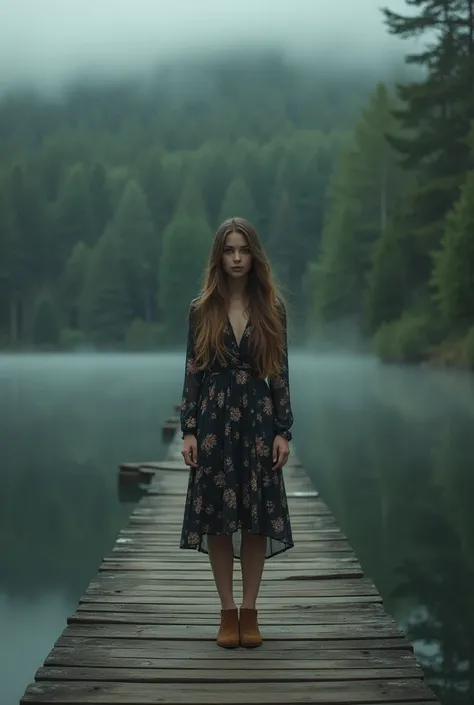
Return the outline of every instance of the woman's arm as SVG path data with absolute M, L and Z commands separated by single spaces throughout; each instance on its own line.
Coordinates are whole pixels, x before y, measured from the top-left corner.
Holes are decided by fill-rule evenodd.
M 282 304 L 282 315 L 284 342 L 284 350 L 281 373 L 278 376 L 269 378 L 269 385 L 273 402 L 274 412 L 274 427 L 275 435 L 279 435 L 291 442 L 292 436 L 290 429 L 293 424 L 293 415 L 291 407 L 290 395 L 289 376 L 287 338 L 287 320 L 285 307 Z
M 192 434 L 196 435 L 197 425 L 197 407 L 198 407 L 203 371 L 196 371 L 195 352 L 195 329 L 196 319 L 193 302 L 191 302 L 189 313 L 189 323 L 187 344 L 185 372 L 180 417 L 182 435 Z

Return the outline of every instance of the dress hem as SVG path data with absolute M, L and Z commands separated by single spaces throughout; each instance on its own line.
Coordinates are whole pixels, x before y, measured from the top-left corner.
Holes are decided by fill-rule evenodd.
M 207 532 L 200 534 L 200 541 L 196 545 L 184 544 L 179 545 L 180 550 L 195 550 L 205 555 L 209 555 L 209 551 L 203 548 L 202 541 L 203 537 L 216 536 L 225 536 L 232 537 L 237 533 L 241 533 L 242 529 L 237 529 L 237 530 L 230 532 L 217 533 Z M 294 548 L 294 542 L 290 543 L 286 541 L 267 534 L 261 534 L 257 532 L 247 531 L 246 533 L 256 536 L 264 536 L 267 540 L 269 539 L 284 545 L 281 549 L 265 557 L 265 561 L 266 561 L 283 553 Z M 240 561 L 241 559 L 240 555 L 233 551 L 233 556 L 234 560 Z

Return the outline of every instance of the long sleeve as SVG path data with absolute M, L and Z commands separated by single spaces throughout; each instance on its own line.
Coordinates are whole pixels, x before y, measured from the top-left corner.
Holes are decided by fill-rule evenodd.
M 191 303 L 189 314 L 189 323 L 186 354 L 185 372 L 180 417 L 182 435 L 189 434 L 196 434 L 197 426 L 197 408 L 199 403 L 199 399 L 203 372 L 196 370 L 195 355 L 195 317 L 193 303 Z
M 293 438 L 290 429 L 293 424 L 293 415 L 291 406 L 290 395 L 289 374 L 287 340 L 287 324 L 286 311 L 283 307 L 284 347 L 284 355 L 281 373 L 276 377 L 269 377 L 269 385 L 274 407 L 274 430 L 276 435 L 280 435 L 289 441 Z

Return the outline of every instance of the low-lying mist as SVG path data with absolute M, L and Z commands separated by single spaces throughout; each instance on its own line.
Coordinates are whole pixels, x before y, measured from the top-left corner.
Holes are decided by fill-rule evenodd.
M 400 61 L 404 46 L 387 32 L 378 0 L 340 0 L 336 3 L 325 0 L 229 0 L 223 3 L 216 0 L 181 0 L 157 2 L 150 0 L 89 0 L 61 2 L 57 0 L 44 0 L 37 4 L 27 0 L 18 0 L 0 8 L 0 92 L 32 86 L 54 95 L 73 80 L 112 81 L 137 78 L 159 65 L 163 68 L 172 63 L 185 75 L 198 64 L 214 63 L 231 54 L 241 57 L 260 51 L 276 51 L 293 60 L 319 68 L 322 72 L 359 70 L 384 79 Z M 405 0 L 389 0 L 388 5 L 395 10 L 404 10 Z

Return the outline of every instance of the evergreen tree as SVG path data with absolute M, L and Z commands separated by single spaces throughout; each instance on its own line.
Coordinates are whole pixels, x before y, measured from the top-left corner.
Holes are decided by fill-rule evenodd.
M 446 219 L 446 226 L 441 250 L 436 254 L 436 262 L 433 280 L 436 290 L 436 297 L 439 302 L 441 310 L 447 320 L 457 326 L 466 327 L 474 323 L 474 171 L 468 176 L 460 197 Z
M 166 229 L 163 236 L 163 249 L 159 272 L 159 298 L 162 315 L 170 336 L 181 336 L 187 324 L 187 315 L 190 302 L 200 291 L 200 282 L 212 243 L 212 234 L 206 222 L 201 222 L 189 217 L 183 216 L 173 220 Z
M 54 260 L 54 250 L 51 246 L 49 212 L 38 184 L 29 172 L 28 166 L 15 165 L 8 173 L 4 182 L 3 194 L 7 208 L 6 216 L 8 221 L 6 238 L 8 245 L 8 267 L 10 283 L 10 325 L 18 338 L 26 340 L 28 326 L 26 322 L 32 318 L 32 304 L 36 287 L 40 287 L 51 278 L 53 273 L 51 261 Z
M 366 298 L 366 318 L 370 329 L 374 332 L 383 324 L 398 319 L 410 301 L 409 268 L 406 258 L 407 249 L 405 243 L 399 236 L 399 230 L 391 225 L 382 235 L 375 246 L 373 265 L 369 275 Z
M 275 211 L 267 246 L 269 259 L 271 260 L 277 279 L 280 284 L 290 296 L 299 290 L 301 282 L 299 276 L 299 255 L 298 248 L 294 246 L 298 239 L 296 227 L 294 210 L 287 191 L 283 191 L 280 196 Z
M 431 272 L 430 250 L 439 246 L 445 216 L 458 196 L 470 159 L 465 143 L 474 111 L 473 83 L 474 79 L 474 17 L 472 2 L 461 0 L 450 2 L 443 0 L 407 0 L 407 4 L 417 10 L 416 14 L 406 16 L 384 9 L 385 17 L 390 32 L 405 39 L 429 34 L 435 39 L 421 51 L 407 56 L 408 63 L 423 67 L 425 75 L 419 80 L 399 86 L 398 93 L 404 107 L 395 113 L 408 134 L 391 138 L 391 143 L 402 156 L 404 165 L 417 171 L 417 183 L 411 195 L 412 230 L 417 239 L 421 264 L 420 280 L 426 282 Z
M 104 232 L 107 225 L 113 215 L 112 205 L 107 176 L 107 171 L 102 163 L 96 162 L 93 166 L 90 177 L 90 189 L 95 232 L 89 241 L 94 244 Z
M 100 345 L 107 344 L 119 344 L 123 342 L 127 328 L 131 321 L 132 314 L 123 274 L 123 258 L 120 241 L 115 235 L 110 226 L 99 240 L 92 253 L 91 261 L 87 274 L 86 283 L 81 299 L 81 324 L 90 340 Z
M 256 141 L 248 139 L 239 139 L 233 146 L 231 154 L 231 172 L 237 180 L 242 179 L 250 197 L 251 202 L 247 204 L 248 196 L 244 194 L 240 198 L 237 191 L 235 205 L 239 206 L 239 198 L 243 199 L 243 210 L 248 209 L 252 218 L 247 218 L 257 229 L 262 240 L 266 240 L 272 225 L 273 209 L 274 205 L 271 200 L 274 186 L 274 177 L 268 166 L 266 150 L 262 150 Z M 289 184 L 279 184 L 279 192 Z M 227 185 L 228 189 L 230 185 L 230 178 Z M 228 206 L 232 207 L 232 200 Z M 221 207 L 223 202 L 222 198 Z
M 128 294 L 129 304 L 134 316 L 150 322 L 156 316 L 156 298 L 158 255 L 160 245 L 158 235 L 154 229 L 152 219 L 142 190 L 135 181 L 129 181 L 125 189 L 111 225 L 112 234 L 120 244 L 124 282 Z
M 217 144 L 211 142 L 203 145 L 196 154 L 196 162 L 194 168 L 195 177 L 202 186 L 202 194 L 206 207 L 209 222 L 213 230 L 216 230 L 219 224 L 219 220 L 221 205 L 230 182 L 232 172 L 227 155 L 228 149 L 227 145 Z
M 180 194 L 175 213 L 175 217 L 182 218 L 194 218 L 198 221 L 204 222 L 208 222 L 208 216 L 201 189 L 195 176 L 193 173 L 189 173 L 185 179 L 182 190 Z
M 396 132 L 396 123 L 392 114 L 393 102 L 385 86 L 378 85 L 353 132 L 352 144 L 343 151 L 340 161 L 331 181 L 329 192 L 330 204 L 324 229 L 318 266 L 314 269 L 313 276 L 316 286 L 316 307 L 322 319 L 328 321 L 335 317 L 356 316 L 361 324 L 365 324 L 365 298 L 368 275 L 372 267 L 374 247 L 384 232 L 391 216 L 395 215 L 397 203 L 404 187 L 401 169 L 398 165 L 395 153 L 386 140 L 387 131 Z
M 85 287 L 87 272 L 90 264 L 91 250 L 82 241 L 77 243 L 74 247 L 62 273 L 60 280 L 60 284 L 61 306 L 66 318 L 67 325 L 71 328 L 76 328 L 79 323 L 79 310 L 81 297 Z
M 219 220 L 220 222 L 233 217 L 241 217 L 247 219 L 254 227 L 258 227 L 258 217 L 254 201 L 245 181 L 240 177 L 236 177 L 230 184 L 226 192 L 224 200 L 221 207 Z
M 56 247 L 59 257 L 60 267 L 64 264 L 69 256 L 75 244 L 80 241 L 90 244 L 94 242 L 97 231 L 92 197 L 87 176 L 83 164 L 77 163 L 71 168 L 62 185 L 56 207 L 56 221 L 55 225 L 56 237 Z
M 328 322 L 350 316 L 359 316 L 361 309 L 361 294 L 363 283 L 360 274 L 360 252 L 354 225 L 359 214 L 359 204 L 353 200 L 349 202 L 337 204 L 337 211 L 331 214 L 325 233 L 325 237 L 320 257 L 311 270 L 311 277 L 313 284 L 314 297 L 312 310 L 320 322 Z
M 21 296 L 22 284 L 21 276 L 23 269 L 23 259 L 21 251 L 21 244 L 17 233 L 15 229 L 13 215 L 4 190 L 0 190 L 0 310 L 1 320 L 5 321 L 9 339 L 15 346 L 18 341 L 19 328 L 18 311 L 18 300 Z
M 57 347 L 59 340 L 59 322 L 56 308 L 53 301 L 50 297 L 42 297 L 37 305 L 35 313 L 33 338 L 34 344 L 38 346 Z
M 171 220 L 176 203 L 180 177 L 176 164 L 170 165 L 170 161 L 166 159 L 166 155 L 160 147 L 148 152 L 140 165 L 140 182 L 146 197 L 148 208 L 151 214 L 156 233 L 161 233 Z

